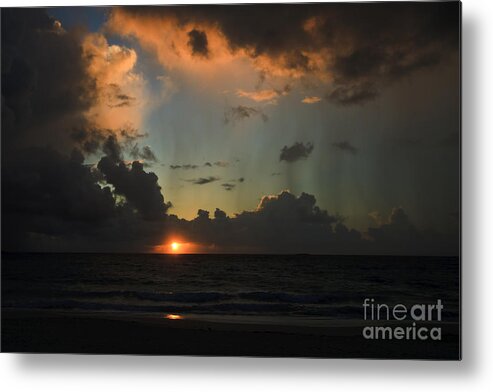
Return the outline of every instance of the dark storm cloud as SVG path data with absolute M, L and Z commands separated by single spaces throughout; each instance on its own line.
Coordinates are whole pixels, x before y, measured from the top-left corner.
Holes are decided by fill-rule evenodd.
M 340 217 L 329 214 L 317 206 L 314 196 L 303 193 L 297 197 L 286 190 L 278 195 L 270 196 L 264 196 L 255 211 L 245 211 L 232 218 L 227 217 L 226 213 L 218 208 L 214 213 L 214 219 L 210 219 L 209 215 L 206 211 L 200 210 L 197 217 L 191 221 L 180 220 L 173 216 L 170 217 L 170 226 L 175 230 L 184 234 L 194 242 L 213 245 L 220 252 L 254 252 L 277 253 L 306 252 L 330 252 L 352 243 L 360 246 L 361 236 L 357 231 L 346 229 Z
M 84 115 L 95 99 L 95 81 L 90 78 L 86 70 L 86 60 L 83 56 L 78 32 L 66 32 L 56 28 L 53 19 L 48 17 L 43 9 L 3 9 L 1 14 L 2 42 L 2 149 L 8 153 L 15 148 L 33 144 L 42 145 L 51 144 L 63 148 L 71 145 L 70 132 L 73 128 L 85 128 L 87 124 Z
M 56 243 L 62 237 L 69 238 L 90 233 L 92 227 L 113 218 L 115 214 L 114 201 L 109 187 L 101 187 L 97 184 L 98 176 L 88 167 L 83 165 L 83 155 L 76 150 L 71 154 L 61 154 L 59 150 L 71 150 L 74 145 L 74 135 L 82 141 L 88 125 L 84 115 L 95 99 L 94 92 L 95 83 L 86 72 L 86 61 L 82 55 L 79 33 L 62 31 L 46 14 L 42 9 L 1 9 L 2 38 L 2 250 L 32 251 L 33 242 L 40 238 Z M 87 145 L 88 150 L 99 148 L 101 140 L 94 145 Z M 76 135 L 76 129 L 83 130 Z
M 239 5 L 234 6 L 154 7 L 126 8 L 117 11 L 136 16 L 142 15 L 158 18 L 173 17 L 181 23 L 194 23 L 217 27 L 225 36 L 231 51 L 244 50 L 254 59 L 267 55 L 278 68 L 306 76 L 317 75 L 329 75 L 333 82 L 326 95 L 328 102 L 344 105 L 361 104 L 373 99 L 389 84 L 422 69 L 430 68 L 447 58 L 450 53 L 458 54 L 460 5 L 456 2 L 416 2 L 412 3 L 311 4 Z M 266 67 L 259 72 L 261 84 L 270 70 Z M 317 54 L 316 62 L 311 56 Z
M 289 163 L 297 161 L 301 159 L 307 159 L 310 154 L 313 151 L 314 147 L 312 143 L 307 143 L 305 144 L 301 142 L 296 142 L 291 146 L 284 146 L 281 150 L 279 160 L 289 162 Z
M 169 205 L 165 203 L 161 192 L 161 188 L 158 184 L 158 177 L 152 172 L 148 173 L 144 171 L 142 162 L 134 161 L 129 168 L 125 163 L 116 161 L 109 156 L 105 156 L 100 161 L 97 167 L 104 175 L 107 182 L 114 186 L 116 194 L 124 196 L 128 203 L 135 207 L 140 214 L 147 220 L 156 220 L 163 219 Z
M 242 105 L 237 105 L 239 106 L 229 108 L 225 110 L 224 117 L 224 122 L 225 124 L 238 122 L 252 117 L 259 116 L 264 122 L 268 121 L 268 116 L 259 108 L 250 107 Z
M 412 222 L 402 207 L 397 207 L 392 209 L 388 219 L 382 219 L 378 213 L 372 213 L 371 217 L 377 223 L 377 227 L 372 227 L 368 228 L 368 235 L 373 240 L 371 251 L 377 251 L 383 254 L 448 254 L 457 254 L 458 250 L 458 241 L 455 239 L 446 238 L 438 233 L 428 230 L 419 230 Z
M 219 177 L 211 176 L 208 177 L 201 177 L 196 179 L 192 179 L 186 180 L 184 181 L 190 182 L 196 185 L 203 185 L 220 180 L 221 179 Z
M 155 174 L 145 172 L 140 162 L 135 162 L 129 167 L 122 163 L 125 154 L 129 153 L 143 135 L 134 129 L 99 129 L 86 121 L 86 113 L 98 99 L 96 84 L 86 71 L 88 64 L 81 48 L 82 32 L 65 31 L 46 14 L 44 9 L 2 9 L 2 250 L 19 251 L 152 251 L 152 246 L 162 239 L 165 232 L 165 214 L 170 205 L 164 202 Z M 115 86 L 112 102 L 119 106 L 130 105 L 133 99 Z M 84 154 L 105 154 L 99 165 L 84 164 Z M 141 158 L 153 160 L 151 149 L 137 147 Z
M 214 218 L 218 221 L 225 221 L 227 218 L 227 214 L 223 211 L 218 208 L 216 208 L 214 214 Z
M 340 142 L 336 142 L 332 143 L 332 146 L 337 149 L 341 151 L 347 152 L 352 154 L 356 154 L 358 151 L 358 149 L 349 142 L 347 141 L 342 141 Z
M 102 144 L 105 140 L 105 138 L 100 132 L 91 130 L 86 128 L 76 128 L 72 130 L 70 136 L 73 141 L 83 152 L 91 154 L 95 153 L 100 149 Z
M 208 211 L 200 209 L 195 219 L 189 221 L 170 215 L 168 222 L 170 230 L 183 236 L 195 243 L 203 245 L 218 252 L 231 253 L 239 252 L 270 253 L 374 254 L 416 255 L 455 254 L 457 246 L 453 246 L 435 233 L 417 229 L 410 221 L 402 208 L 395 208 L 387 220 L 380 221 L 364 235 L 358 231 L 347 227 L 344 222 L 344 218 L 337 214 L 331 214 L 317 206 L 316 198 L 312 195 L 303 193 L 298 197 L 286 190 L 276 195 L 264 196 L 255 211 L 245 211 L 230 217 L 223 211 L 216 207 L 213 220 Z
M 194 29 L 187 33 L 189 38 L 188 44 L 192 50 L 192 54 L 198 56 L 207 57 L 209 53 L 208 46 L 208 41 L 206 33 L 202 31 Z
M 165 214 L 171 203 L 164 203 L 156 177 L 153 173 L 146 173 L 140 163 L 136 161 L 130 167 L 107 156 L 101 159 L 97 167 L 83 164 L 84 156 L 76 149 L 69 157 L 49 148 L 34 147 L 18 151 L 16 159 L 2 168 L 2 249 L 12 251 L 152 251 L 152 246 L 157 244 L 162 238 L 165 232 Z
M 108 158 L 115 162 L 118 162 L 122 160 L 122 151 L 121 147 L 116 138 L 114 135 L 110 135 L 103 144 L 102 150 L 106 155 Z
M 10 165 L 7 169 L 2 171 L 2 179 L 4 183 L 2 206 L 5 212 L 20 212 L 27 215 L 44 215 L 65 220 L 89 222 L 96 222 L 106 219 L 115 213 L 114 201 L 109 187 L 101 187 L 96 184 L 98 177 L 95 172 L 83 164 L 83 156 L 75 149 L 69 158 L 49 148 L 35 148 L 22 150 L 15 165 Z
M 12 251 L 89 250 L 91 245 L 99 241 L 109 243 L 118 242 L 119 232 L 115 233 L 112 222 L 120 219 L 124 208 L 116 205 L 110 187 L 98 185 L 101 177 L 98 172 L 83 164 L 83 156 L 76 149 L 70 156 L 66 156 L 50 148 L 40 148 L 36 147 L 18 151 L 18 158 L 2 168 L 2 249 Z M 127 219 L 129 224 L 133 219 Z M 127 213 L 129 217 L 134 215 Z

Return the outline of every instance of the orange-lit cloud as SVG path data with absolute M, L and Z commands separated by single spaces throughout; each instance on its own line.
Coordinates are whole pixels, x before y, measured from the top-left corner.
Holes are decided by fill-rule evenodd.
M 286 83 L 283 89 L 267 89 L 251 91 L 247 91 L 239 88 L 236 92 L 237 97 L 247 98 L 252 100 L 256 102 L 264 102 L 271 103 L 275 104 L 277 102 L 277 98 L 279 97 L 288 95 L 291 90 L 291 85 Z
M 275 99 L 279 96 L 278 92 L 272 89 L 263 90 L 257 91 L 247 91 L 239 89 L 238 89 L 236 93 L 237 96 L 242 97 L 248 98 L 257 102 L 268 101 L 275 101 Z
M 307 104 L 313 104 L 317 103 L 321 101 L 321 98 L 316 96 L 307 96 L 300 102 Z
M 173 70 L 178 69 L 185 72 L 200 72 L 204 74 L 213 72 L 217 66 L 229 64 L 242 54 L 238 53 L 234 54 L 228 48 L 227 40 L 217 26 L 203 22 L 182 22 L 172 14 L 167 15 L 155 16 L 149 14 L 143 15 L 136 15 L 117 7 L 111 13 L 107 25 L 108 31 L 122 35 L 137 38 L 142 46 L 156 54 L 159 61 L 166 69 Z M 190 33 L 194 31 L 205 34 L 207 42 L 207 56 L 197 54 L 192 47 Z
M 186 18 L 178 17 L 174 12 L 153 14 L 149 13 L 133 13 L 123 8 L 114 8 L 111 13 L 106 26 L 107 31 L 124 36 L 136 38 L 141 46 L 155 54 L 159 62 L 166 70 L 195 76 L 200 75 L 201 80 L 220 77 L 225 78 L 245 66 L 249 68 L 253 74 L 261 73 L 264 77 L 275 78 L 280 81 L 287 82 L 292 79 L 298 79 L 309 75 L 325 81 L 331 81 L 331 74 L 327 70 L 327 59 L 330 58 L 328 49 L 319 49 L 315 50 L 307 49 L 299 53 L 303 66 L 293 64 L 299 59 L 293 60 L 298 54 L 294 55 L 288 52 L 270 53 L 256 53 L 255 49 L 247 46 L 232 48 L 231 43 L 223 31 L 220 24 L 213 20 L 208 20 L 204 18 Z M 285 93 L 270 89 L 252 92 L 243 90 L 237 90 L 237 95 L 249 98 L 257 102 L 272 101 L 278 96 Z M 194 47 L 192 37 L 196 35 L 203 38 L 201 42 L 202 46 L 199 52 Z M 238 83 L 239 78 L 232 78 Z
M 244 79 L 238 78 L 238 70 L 248 66 L 251 74 L 261 74 L 261 82 L 279 80 L 292 83 L 297 80 L 305 86 L 323 86 L 326 90 L 327 101 L 342 105 L 360 104 L 375 98 L 386 85 L 415 71 L 438 64 L 441 58 L 457 49 L 458 36 L 455 30 L 457 14 L 445 14 L 441 5 L 409 7 L 408 11 L 396 13 L 390 7 L 376 4 L 358 8 L 347 5 L 280 5 L 265 7 L 252 7 L 242 6 L 228 7 L 214 6 L 206 7 L 112 8 L 106 27 L 108 32 L 136 39 L 142 47 L 155 54 L 158 60 L 166 70 L 194 75 L 198 80 L 227 79 L 238 84 L 223 89 L 236 91 Z M 275 98 L 275 90 L 264 90 L 253 93 L 244 89 L 241 96 L 260 102 L 272 102 Z M 441 19 L 439 27 L 429 21 Z
M 88 62 L 87 70 L 89 74 L 95 81 L 96 99 L 93 105 L 87 113 L 87 118 L 100 129 L 137 129 L 141 126 L 142 120 L 148 100 L 145 87 L 146 83 L 142 75 L 135 72 L 137 57 L 135 50 L 119 45 L 110 45 L 102 34 L 94 33 L 86 36 L 82 43 L 83 53 Z

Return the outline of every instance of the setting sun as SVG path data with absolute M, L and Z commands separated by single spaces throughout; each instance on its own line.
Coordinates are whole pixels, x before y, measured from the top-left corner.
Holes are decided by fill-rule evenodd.
M 154 246 L 154 252 L 158 253 L 167 254 L 181 255 L 182 254 L 197 253 L 198 249 L 197 244 L 192 242 L 188 242 L 183 239 L 174 237 L 173 239 L 164 240 L 162 244 Z
M 183 316 L 176 314 L 166 314 L 165 317 L 166 319 L 173 320 L 179 320 L 183 319 Z
M 154 248 L 154 252 L 164 254 L 176 254 L 174 255 L 186 254 L 197 253 L 203 249 L 197 244 L 188 241 L 182 237 L 174 236 L 175 237 L 165 239 L 161 245 L 156 245 Z

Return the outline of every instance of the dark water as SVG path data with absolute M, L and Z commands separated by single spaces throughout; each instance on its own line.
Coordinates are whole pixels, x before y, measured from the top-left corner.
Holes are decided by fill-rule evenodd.
M 212 316 L 218 318 L 230 316 L 261 317 L 280 319 L 289 317 L 301 320 L 362 320 L 363 298 L 374 298 L 377 303 L 396 304 L 434 303 L 440 298 L 444 306 L 444 320 L 457 321 L 459 304 L 459 258 L 415 257 L 336 256 L 206 255 L 118 255 L 96 254 L 2 254 L 2 308 L 73 310 L 162 314 L 175 313 L 200 317 Z

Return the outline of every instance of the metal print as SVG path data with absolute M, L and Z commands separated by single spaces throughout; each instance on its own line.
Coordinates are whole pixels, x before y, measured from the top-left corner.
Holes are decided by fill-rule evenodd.
M 460 2 L 381 2 L 367 3 L 113 7 L 18 8 L 1 10 L 2 110 L 1 125 L 2 352 L 323 357 L 460 360 Z

